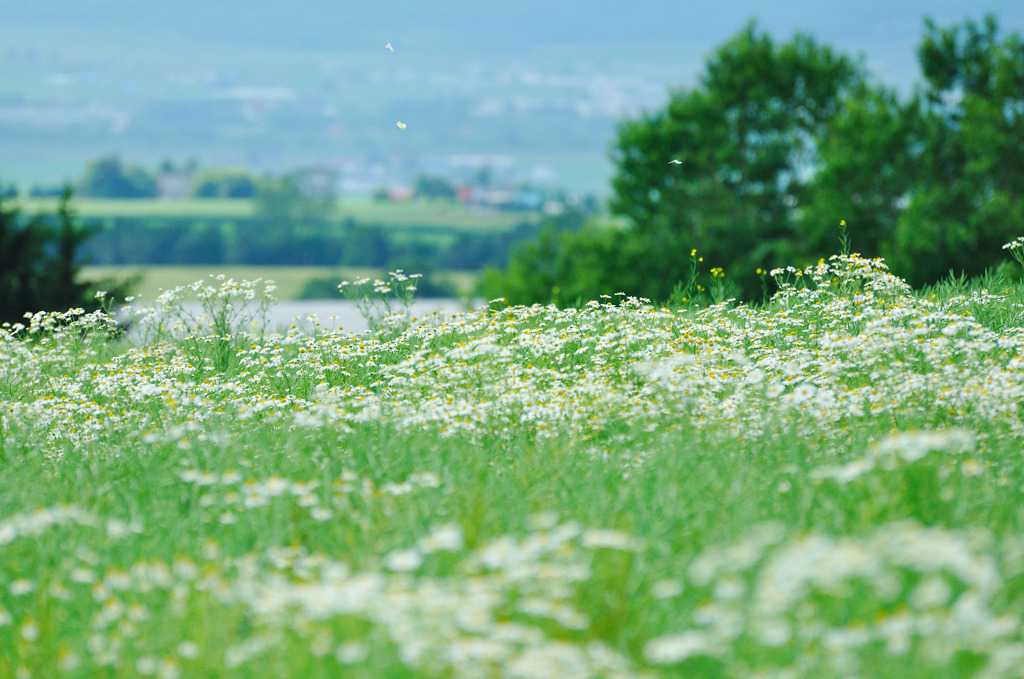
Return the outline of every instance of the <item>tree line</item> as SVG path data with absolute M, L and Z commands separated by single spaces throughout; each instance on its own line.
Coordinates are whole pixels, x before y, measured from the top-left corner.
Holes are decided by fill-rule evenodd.
M 583 222 L 580 213 L 571 212 L 542 220 L 525 220 L 512 229 L 467 231 L 428 226 L 392 227 L 358 221 L 350 217 L 320 222 L 277 221 L 258 216 L 244 218 L 176 217 L 172 216 L 112 217 L 104 219 L 81 250 L 84 260 L 95 265 L 145 265 L 164 264 L 187 265 L 265 265 L 399 267 L 410 270 L 410 261 L 429 261 L 434 268 L 470 270 L 505 266 L 513 249 L 520 244 L 534 240 L 544 224 L 561 232 Z
M 801 34 L 779 44 L 752 22 L 709 56 L 697 86 L 672 90 L 666 107 L 620 123 L 615 144 L 612 211 L 629 221 L 626 230 L 586 229 L 573 233 L 546 233 L 514 254 L 507 270 L 488 272 L 484 293 L 520 302 L 588 300 L 612 289 L 663 301 L 688 273 L 695 249 L 709 266 L 721 268 L 737 296 L 753 300 L 763 296 L 763 272 L 773 267 L 813 262 L 838 250 L 837 225 L 845 219 L 851 248 L 866 257 L 884 256 L 894 272 L 919 286 L 953 273 L 977 276 L 1003 259 L 1000 245 L 1024 233 L 1024 44 L 1016 33 L 1001 37 L 996 17 L 989 15 L 980 23 L 970 20 L 944 28 L 927 19 L 917 53 L 923 79 L 907 97 L 872 79 L 863 63 Z

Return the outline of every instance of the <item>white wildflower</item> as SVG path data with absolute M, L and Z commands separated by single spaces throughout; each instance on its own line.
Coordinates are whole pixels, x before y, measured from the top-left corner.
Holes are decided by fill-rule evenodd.
M 409 571 L 416 570 L 423 562 L 423 558 L 420 552 L 412 549 L 399 549 L 391 552 L 385 556 L 384 563 L 385 567 L 392 571 Z
M 671 664 L 678 663 L 692 656 L 705 655 L 712 655 L 713 646 L 710 638 L 704 631 L 690 630 L 678 634 L 661 636 L 651 640 L 644 646 L 643 653 L 646 660 L 653 664 Z

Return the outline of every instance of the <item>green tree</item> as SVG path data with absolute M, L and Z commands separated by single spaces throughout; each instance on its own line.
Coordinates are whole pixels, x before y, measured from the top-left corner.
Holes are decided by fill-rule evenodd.
M 502 271 L 492 268 L 484 270 L 479 286 L 480 293 L 489 299 L 503 297 L 510 303 L 554 303 L 561 306 L 579 304 L 618 292 L 663 301 L 671 296 L 676 283 L 690 273 L 679 266 L 677 251 L 660 248 L 652 236 L 632 230 L 617 229 L 589 226 L 579 231 L 563 231 L 548 223 L 538 238 L 519 247 L 511 254 L 507 267 Z M 692 263 L 689 250 L 684 253 L 687 269 Z M 662 283 L 666 280 L 673 280 L 673 286 L 666 289 Z
M 943 30 L 927 19 L 919 56 L 926 83 L 907 101 L 868 79 L 863 67 L 802 35 L 777 46 L 752 23 L 710 57 L 699 87 L 674 91 L 666 108 L 622 123 L 614 152 L 613 211 L 628 218 L 627 237 L 600 234 L 592 229 L 570 235 L 552 233 L 513 256 L 507 275 L 488 274 L 487 295 L 498 296 L 501 283 L 514 292 L 511 301 L 545 301 L 575 290 L 587 300 L 612 288 L 661 300 L 687 272 L 687 254 L 696 247 L 711 267 L 724 267 L 726 276 L 741 284 L 744 298 L 759 299 L 762 281 L 754 269 L 807 263 L 837 250 L 837 223 L 847 221 L 852 249 L 869 256 L 885 256 L 894 271 L 916 285 L 934 282 L 951 270 L 973 276 L 1004 259 L 1000 246 L 1024 232 L 1024 46 L 1017 33 L 1001 39 L 994 16 L 979 24 L 970 20 Z
M 380 267 L 389 265 L 392 255 L 392 244 L 385 229 L 376 225 L 359 225 L 349 220 L 344 226 L 344 248 L 341 257 L 341 264 L 351 266 L 369 266 Z
M 929 19 L 925 23 L 925 37 L 917 52 L 926 83 L 916 100 L 920 110 L 921 157 L 914 162 L 920 169 L 911 193 L 909 203 L 898 224 L 889 256 L 895 270 L 916 285 L 935 281 L 951 270 L 969 275 L 978 274 L 1002 259 L 1001 245 L 1024 232 L 1024 45 L 1016 32 L 1000 40 L 997 19 L 989 14 L 981 25 L 970 20 L 942 29 Z
M 17 322 L 23 313 L 31 308 L 32 302 L 39 284 L 40 272 L 37 262 L 42 261 L 44 242 L 38 220 L 33 220 L 27 224 L 23 223 L 19 210 L 13 207 L 9 208 L 4 204 L 4 197 L 0 195 L 0 322 Z
M 201 264 L 212 265 L 225 263 L 227 247 L 224 231 L 221 224 L 202 221 L 189 224 L 183 235 L 176 243 L 174 249 L 174 263 L 179 264 Z
M 203 198 L 253 198 L 258 190 L 258 182 L 250 173 L 243 169 L 225 168 L 211 168 L 199 172 L 194 179 L 190 192 L 192 196 Z
M 894 91 L 885 88 L 864 86 L 853 93 L 830 123 L 818 146 L 819 164 L 807 192 L 807 197 L 799 212 L 798 228 L 809 255 L 825 256 L 834 253 L 838 247 L 836 227 L 841 220 L 847 223 L 851 250 L 869 257 L 877 257 L 889 250 L 918 170 L 922 142 L 919 130 L 919 119 L 914 103 L 901 103 Z
M 797 207 L 805 200 L 818 158 L 819 143 L 828 126 L 852 95 L 866 88 L 863 66 L 800 34 L 787 43 L 776 44 L 752 22 L 711 56 L 698 88 L 674 90 L 667 108 L 621 124 L 613 157 L 618 169 L 613 181 L 612 211 L 629 218 L 639 233 L 644 234 L 658 251 L 672 251 L 675 256 L 657 295 L 663 297 L 682 276 L 690 249 L 697 248 L 742 285 L 747 296 L 758 296 L 761 286 L 754 269 L 791 261 L 807 249 L 797 228 Z
M 79 224 L 70 205 L 72 191 L 66 187 L 55 216 L 38 215 L 30 219 L 23 219 L 18 208 L 7 208 L 0 196 L 0 322 L 19 322 L 26 312 L 45 310 L 63 311 L 77 306 L 89 310 L 98 307 L 94 291 L 102 289 L 122 298 L 136 281 L 105 281 L 101 284 L 80 282 L 81 262 L 79 256 L 80 246 L 91 236 L 91 230 Z
M 82 244 L 92 235 L 92 231 L 78 223 L 70 204 L 73 191 L 67 186 L 61 196 L 56 215 L 56 227 L 45 234 L 51 242 L 52 253 L 50 257 L 51 264 L 47 270 L 41 286 L 42 297 L 51 308 L 58 310 L 92 303 L 88 297 L 91 287 L 89 283 L 77 281 L 82 265 L 77 255 Z
M 333 172 L 314 168 L 290 172 L 276 177 L 266 178 L 259 183 L 255 199 L 257 217 L 266 223 L 272 235 L 287 237 L 294 235 L 321 235 L 326 227 L 334 218 L 338 201 L 337 178 Z
M 125 166 L 117 155 L 110 155 L 95 160 L 88 165 L 78 183 L 78 191 L 82 196 L 112 198 L 147 198 L 157 196 L 156 179 L 137 166 Z
M 425 174 L 421 174 L 417 176 L 414 185 L 414 194 L 418 197 L 433 199 L 444 199 L 451 200 L 455 198 L 456 193 L 454 185 L 445 178 L 437 176 Z

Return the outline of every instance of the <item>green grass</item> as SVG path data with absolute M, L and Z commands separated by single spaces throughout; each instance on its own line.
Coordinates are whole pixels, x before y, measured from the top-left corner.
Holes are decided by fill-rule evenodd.
M 194 199 L 172 200 L 148 199 L 107 199 L 76 197 L 72 203 L 73 210 L 82 218 L 126 217 L 211 217 L 234 218 L 249 217 L 253 215 L 253 203 L 247 200 L 217 199 Z M 18 205 L 27 213 L 32 214 L 40 212 L 51 213 L 55 211 L 58 205 L 58 199 L 31 198 L 19 200 Z
M 138 317 L 129 337 L 108 336 L 104 316 L 39 315 L 28 329 L 0 332 L 0 676 L 315 677 L 1018 677 L 1024 662 L 1024 525 L 1022 445 L 1024 441 L 1024 333 L 1020 321 L 1021 285 L 963 297 L 961 288 L 917 294 L 878 263 L 845 255 L 804 270 L 766 306 L 658 309 L 641 300 L 599 301 L 578 310 L 536 306 L 483 309 L 451 318 L 377 319 L 375 335 L 268 333 L 247 298 L 261 299 L 260 287 L 241 284 L 197 290 L 204 314 L 188 313 L 184 295 Z
M 539 218 L 536 214 L 501 212 L 444 201 L 380 202 L 358 198 L 343 199 L 339 211 L 343 217 L 350 216 L 359 222 L 377 224 L 390 227 L 436 227 L 466 230 L 506 230 L 524 222 L 535 223 Z
M 449 230 L 487 230 L 498 231 L 510 229 L 524 222 L 535 223 L 538 219 L 538 215 L 488 210 L 445 201 L 379 202 L 361 198 L 342 198 L 336 217 L 340 219 L 350 217 L 361 223 L 378 225 L 389 228 L 433 228 Z M 238 199 L 193 199 L 171 200 L 147 199 L 99 199 L 78 197 L 73 200 L 73 209 L 83 218 L 128 217 L 218 217 L 228 219 L 254 216 L 253 201 Z M 33 199 L 21 199 L 17 204 L 28 214 L 51 213 L 57 209 L 57 199 Z

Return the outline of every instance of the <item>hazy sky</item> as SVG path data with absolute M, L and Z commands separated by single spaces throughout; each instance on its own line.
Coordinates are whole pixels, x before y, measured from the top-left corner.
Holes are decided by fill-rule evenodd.
M 697 25 L 706 28 L 708 38 L 703 47 L 705 53 L 731 35 L 737 17 L 757 16 L 760 24 L 778 39 L 787 38 L 797 30 L 806 32 L 848 54 L 864 53 L 871 71 L 888 83 L 904 87 L 918 78 L 915 50 L 923 34 L 923 16 L 931 16 L 941 27 L 969 18 L 980 21 L 986 12 L 996 13 L 1004 34 L 1014 30 L 1024 34 L 1024 2 L 1017 0 L 863 0 L 849 3 L 781 1 L 771 3 L 753 0 L 724 0 L 703 13 Z M 695 31 L 693 37 L 697 38 L 701 32 Z
M 543 63 L 574 60 L 602 65 L 665 64 L 665 78 L 679 83 L 696 77 L 707 54 L 753 17 L 779 41 L 801 29 L 849 54 L 864 53 L 872 70 L 888 83 L 906 85 L 917 76 L 914 49 L 922 34 L 922 16 L 929 15 L 942 25 L 995 12 L 1004 31 L 1024 32 L 1024 0 L 859 0 L 855 2 L 780 0 L 582 0 L 519 0 L 497 3 L 474 0 L 248 0 L 244 3 L 221 0 L 0 0 L 0 45 L 25 44 L 37 36 L 39 49 L 62 50 L 61 31 L 73 31 L 75 46 L 91 45 L 98 52 L 121 49 L 124 56 L 141 58 L 146 50 L 167 41 L 180 43 L 179 57 L 186 60 L 194 44 L 338 51 L 338 55 L 376 48 L 388 40 L 426 65 L 454 60 L 475 64 L 518 59 Z
M 779 0 L 545 0 L 244 0 L 0 0 L 0 165 L 35 182 L 78 171 L 85 159 L 113 151 L 140 158 L 210 154 L 210 161 L 274 167 L 319 161 L 322 155 L 357 151 L 533 153 L 589 152 L 585 165 L 604 167 L 615 118 L 662 106 L 669 86 L 693 86 L 702 73 L 706 57 L 753 19 L 779 43 L 801 31 L 849 56 L 864 55 L 869 70 L 877 79 L 906 93 L 920 80 L 915 51 L 922 38 L 925 15 L 945 26 L 995 13 L 1003 35 L 1024 32 L 1024 0 L 858 0 L 854 2 Z M 245 89 L 290 97 L 275 119 L 272 108 L 223 98 Z M 602 117 L 571 119 L 558 113 L 590 98 Z M 412 123 L 403 137 L 393 135 L 396 118 Z M 508 111 L 499 118 L 475 117 L 477 109 Z M 520 116 L 518 100 L 541 103 Z M 528 131 L 535 146 L 525 149 L 521 140 Z M 326 136 L 325 130 L 343 129 L 346 136 Z M 65 131 L 57 140 L 45 125 Z

